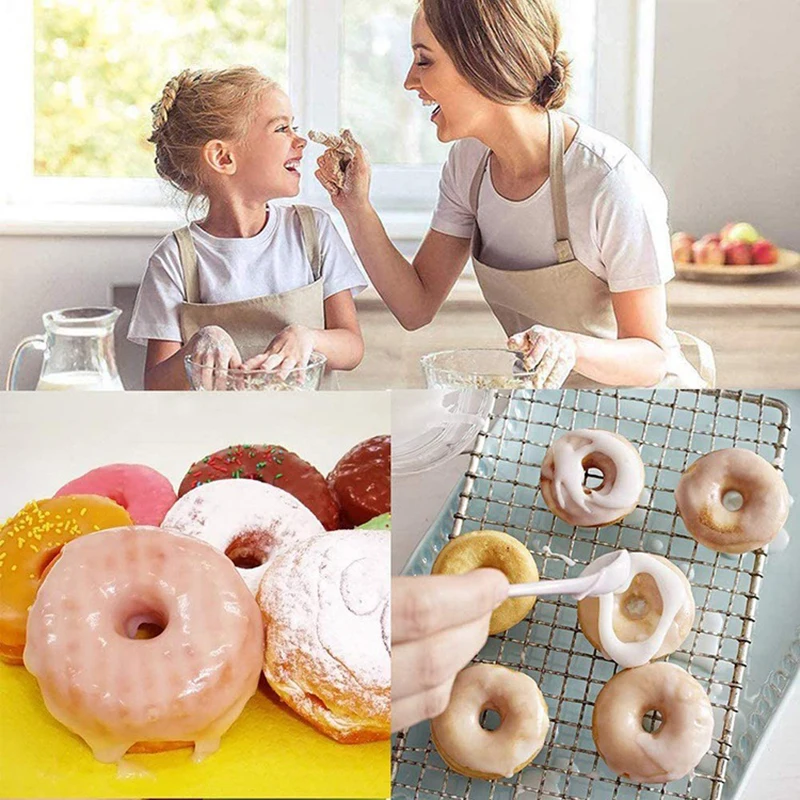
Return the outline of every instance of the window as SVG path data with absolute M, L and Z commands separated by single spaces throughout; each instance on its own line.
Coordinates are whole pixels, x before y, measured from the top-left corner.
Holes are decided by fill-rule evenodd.
M 347 124 L 366 145 L 374 164 L 373 197 L 379 208 L 430 211 L 435 200 L 440 169 L 448 148 L 437 141 L 427 108 L 401 86 L 411 61 L 410 23 L 416 0 L 6 0 L 7 16 L 0 33 L 0 58 L 7 108 L 14 109 L 14 125 L 0 129 L 0 146 L 14 155 L 0 201 L 20 203 L 73 203 L 163 206 L 168 196 L 154 176 L 152 146 L 148 144 L 151 105 L 158 99 L 165 80 L 188 66 L 218 67 L 235 63 L 252 63 L 287 86 L 300 127 L 334 130 Z M 636 146 L 646 156 L 648 60 L 652 61 L 652 42 L 648 38 L 653 0 L 558 0 L 565 32 L 563 48 L 573 56 L 575 77 L 567 110 Z M 312 177 L 311 159 L 303 183 L 304 200 L 325 205 L 328 198 Z

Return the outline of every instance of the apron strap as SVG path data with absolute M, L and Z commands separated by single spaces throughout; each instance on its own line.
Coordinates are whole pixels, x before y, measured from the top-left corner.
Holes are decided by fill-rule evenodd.
M 298 215 L 301 225 L 302 238 L 305 252 L 311 266 L 314 279 L 316 282 L 321 277 L 322 267 L 319 234 L 312 207 L 304 205 L 294 205 L 293 207 Z
M 559 263 L 564 263 L 575 259 L 569 238 L 569 226 L 564 175 L 564 128 L 562 118 L 553 111 L 548 111 L 550 156 L 550 176 L 551 194 L 556 236 L 555 249 Z
M 186 301 L 190 303 L 199 303 L 200 299 L 197 264 L 197 253 L 191 235 L 189 227 L 185 226 L 173 232 L 178 244 L 180 260 L 183 272 Z

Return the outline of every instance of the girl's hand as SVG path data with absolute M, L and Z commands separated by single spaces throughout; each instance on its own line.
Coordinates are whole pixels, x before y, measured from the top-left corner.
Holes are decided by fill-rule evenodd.
M 334 159 L 339 160 L 334 150 L 327 150 L 317 161 L 319 168 L 314 175 L 329 193 L 334 206 L 344 215 L 348 212 L 360 209 L 369 203 L 369 194 L 371 175 L 371 169 L 368 155 L 364 148 L 353 139 L 349 131 L 344 131 L 342 136 L 349 138 L 354 149 L 355 153 L 345 170 L 343 187 L 339 188 L 336 183 L 333 167 Z
M 439 716 L 449 703 L 452 686 L 457 673 L 478 653 L 487 640 L 490 618 L 493 610 L 508 597 L 508 581 L 502 572 L 494 569 L 481 569 L 462 575 L 446 575 L 393 578 L 392 583 L 391 626 L 392 640 L 392 731 L 401 730 L 421 720 Z
M 222 375 L 218 376 L 216 382 L 212 377 L 211 368 L 226 370 L 242 368 L 242 360 L 237 347 L 232 338 L 223 328 L 216 326 L 207 326 L 198 330 L 187 344 L 187 348 L 192 357 L 192 361 L 199 364 L 203 367 L 202 377 L 204 388 L 209 389 L 225 389 L 226 378 Z M 219 382 L 219 386 L 213 385 Z
M 522 360 L 526 370 L 533 373 L 533 388 L 556 389 L 561 387 L 575 366 L 577 359 L 577 347 L 575 339 L 568 333 L 540 325 L 536 325 L 528 330 L 514 335 L 508 339 L 507 345 L 508 349 L 522 354 Z
M 261 369 L 269 371 L 274 370 L 281 378 L 285 380 L 293 368 L 306 366 L 314 349 L 316 336 L 314 330 L 298 324 L 294 324 L 285 328 L 274 337 L 263 354 L 251 358 L 244 365 L 245 369 L 254 370 Z

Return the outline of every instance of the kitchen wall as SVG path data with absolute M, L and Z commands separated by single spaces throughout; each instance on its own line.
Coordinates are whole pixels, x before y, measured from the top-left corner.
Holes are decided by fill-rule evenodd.
M 800 2 L 796 0 L 658 0 L 652 157 L 652 166 L 670 198 L 672 230 L 687 230 L 698 235 L 718 229 L 728 221 L 745 220 L 753 223 L 766 236 L 785 248 L 800 250 L 800 49 Z

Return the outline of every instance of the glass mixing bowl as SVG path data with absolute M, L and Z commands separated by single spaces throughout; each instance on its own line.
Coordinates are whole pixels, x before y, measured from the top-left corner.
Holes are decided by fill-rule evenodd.
M 425 355 L 420 360 L 427 388 L 516 389 L 534 389 L 534 373 L 525 371 L 517 353 L 503 349 L 462 349 L 436 352 Z
M 306 367 L 296 367 L 285 374 L 272 370 L 223 369 L 206 366 L 193 361 L 191 355 L 184 358 L 188 379 L 193 390 L 202 391 L 313 391 L 319 389 L 324 375 L 326 360 L 324 355 L 314 351 Z

